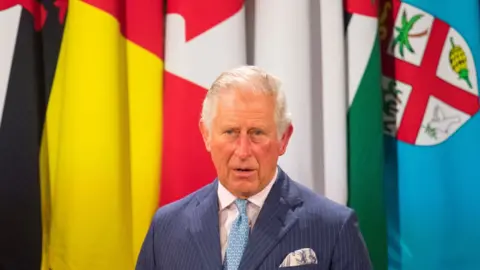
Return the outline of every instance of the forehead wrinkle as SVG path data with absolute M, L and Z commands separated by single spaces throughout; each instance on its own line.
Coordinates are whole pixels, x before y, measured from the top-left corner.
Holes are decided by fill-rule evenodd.
M 238 109 L 245 110 L 246 107 L 250 110 L 257 110 L 261 111 L 265 108 L 266 104 L 261 104 L 264 102 L 258 102 L 257 98 L 259 98 L 267 103 L 271 103 L 272 107 L 272 113 L 274 110 L 275 102 L 273 98 L 273 95 L 259 92 L 255 92 L 251 90 L 237 89 L 232 91 L 225 91 L 218 96 L 217 104 L 217 112 L 220 107 L 232 107 Z

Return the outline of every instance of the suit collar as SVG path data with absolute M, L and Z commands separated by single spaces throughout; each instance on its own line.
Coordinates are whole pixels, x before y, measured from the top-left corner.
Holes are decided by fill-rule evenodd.
M 255 269 L 264 259 L 268 255 L 272 249 L 285 235 L 298 219 L 297 215 L 293 211 L 295 207 L 303 202 L 295 185 L 292 185 L 292 181 L 279 167 L 276 181 L 271 190 L 260 213 L 252 232 L 239 269 Z
M 265 188 L 258 193 L 254 195 L 249 198 L 248 199 L 249 202 L 252 203 L 261 209 L 265 203 L 266 199 L 268 196 L 273 186 L 276 181 L 278 174 L 278 167 L 273 178 Z
M 195 197 L 192 201 L 192 205 L 190 215 L 190 222 L 188 226 L 192 237 L 192 241 L 197 247 L 200 255 L 203 261 L 202 265 L 208 266 L 205 269 L 221 269 L 222 265 L 219 231 L 218 201 L 217 190 L 218 181 L 214 181 L 214 182 L 197 193 Z
M 296 186 L 292 184 L 292 180 L 278 167 L 277 177 L 270 191 L 260 212 L 253 229 L 239 269 L 243 269 L 247 270 L 256 268 L 270 252 L 275 245 L 282 239 L 298 218 L 294 212 L 294 208 L 302 203 L 299 193 Z M 198 192 L 191 202 L 190 213 L 190 222 L 188 226 L 192 238 L 192 242 L 196 245 L 203 262 L 202 265 L 207 265 L 206 269 L 221 269 L 222 265 L 220 240 L 219 233 L 219 208 L 217 191 L 218 187 L 218 180 L 215 180 L 213 183 Z

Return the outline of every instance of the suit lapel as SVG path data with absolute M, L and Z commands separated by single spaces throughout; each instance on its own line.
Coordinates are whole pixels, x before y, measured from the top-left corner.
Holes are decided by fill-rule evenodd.
M 290 180 L 283 171 L 279 167 L 279 173 L 276 182 L 267 198 L 249 238 L 249 242 L 246 249 L 241 263 L 239 269 L 243 269 L 247 270 L 254 269 L 259 265 L 270 252 L 275 245 L 281 240 L 298 219 L 296 215 L 293 211 L 294 207 L 302 202 L 295 190 L 290 188 Z
M 190 215 L 191 219 L 189 225 L 189 232 L 191 233 L 192 239 L 198 249 L 198 251 L 202 258 L 203 263 L 201 265 L 207 266 L 204 269 L 221 269 L 222 265 L 221 258 L 221 251 L 219 233 L 218 201 L 217 190 L 217 181 L 215 181 L 210 188 L 207 188 L 203 194 L 198 194 L 191 209 Z M 188 256 L 188 254 L 183 254 L 183 256 Z

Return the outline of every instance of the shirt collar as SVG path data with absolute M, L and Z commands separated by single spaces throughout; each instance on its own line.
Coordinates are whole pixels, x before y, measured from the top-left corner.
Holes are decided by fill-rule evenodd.
M 275 173 L 273 178 L 265 188 L 259 192 L 248 199 L 248 201 L 260 208 L 262 207 L 273 185 L 276 180 L 278 172 L 278 166 Z M 218 181 L 218 188 L 217 192 L 219 200 L 219 210 L 221 211 L 226 208 L 233 203 L 237 198 L 230 192 Z

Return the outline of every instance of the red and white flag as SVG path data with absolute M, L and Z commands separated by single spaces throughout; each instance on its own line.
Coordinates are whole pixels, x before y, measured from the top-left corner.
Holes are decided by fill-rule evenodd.
M 223 71 L 246 64 L 245 9 L 243 0 L 232 0 L 226 1 L 216 0 L 193 1 L 189 0 L 169 0 L 167 4 L 165 58 L 164 112 L 163 135 L 163 144 L 160 205 L 175 201 L 211 182 L 216 176 L 215 170 L 208 153 L 205 149 L 199 129 L 191 129 L 198 126 L 201 113 L 201 106 L 207 90 L 216 77 Z

